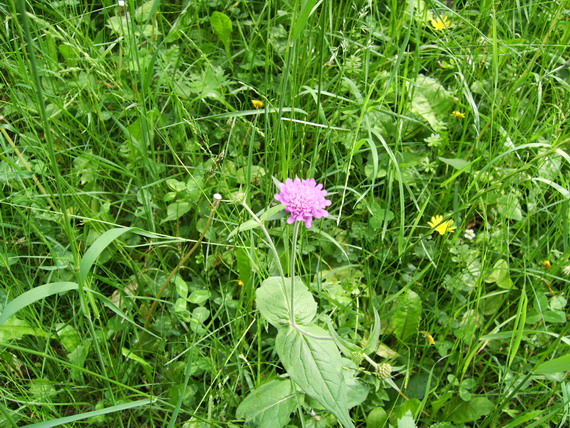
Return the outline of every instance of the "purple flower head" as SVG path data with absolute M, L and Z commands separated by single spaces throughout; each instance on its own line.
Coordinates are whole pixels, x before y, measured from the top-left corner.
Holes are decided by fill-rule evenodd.
M 312 218 L 321 218 L 329 215 L 325 208 L 331 205 L 331 201 L 325 199 L 327 193 L 322 184 L 317 184 L 314 179 L 306 179 L 302 180 L 298 178 L 293 179 L 287 178 L 285 183 L 280 183 L 280 193 L 275 195 L 275 199 L 284 205 L 287 212 L 292 215 L 286 220 L 290 225 L 296 221 L 304 221 L 307 228 L 311 228 Z

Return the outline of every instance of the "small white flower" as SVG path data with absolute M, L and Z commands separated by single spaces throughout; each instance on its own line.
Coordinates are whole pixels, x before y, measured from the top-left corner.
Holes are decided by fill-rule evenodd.
M 471 240 L 475 238 L 476 236 L 476 235 L 473 229 L 466 229 L 464 233 L 464 237 L 467 239 Z
M 564 275 L 570 275 L 570 265 L 566 266 L 565 266 L 562 271 Z
M 126 5 L 125 0 L 118 0 L 118 6 L 120 7 L 124 7 Z

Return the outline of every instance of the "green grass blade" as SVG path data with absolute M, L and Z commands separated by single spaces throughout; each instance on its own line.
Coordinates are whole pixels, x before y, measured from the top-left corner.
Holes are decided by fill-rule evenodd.
M 133 228 L 115 228 L 107 231 L 96 240 L 86 252 L 80 262 L 80 280 L 83 284 L 91 268 L 101 253 L 116 239 L 124 234 L 133 230 Z
M 37 287 L 22 294 L 7 304 L 0 318 L 0 326 L 10 317 L 14 315 L 22 309 L 38 301 L 55 294 L 59 294 L 68 291 L 78 289 L 78 284 L 74 282 L 54 282 Z
M 123 404 L 122 404 L 94 411 L 87 412 L 71 416 L 56 419 L 51 421 L 47 421 L 29 425 L 26 425 L 26 428 L 47 428 L 59 426 L 73 422 L 111 413 L 119 412 L 121 411 L 148 405 L 152 403 L 152 399 L 145 399 Z

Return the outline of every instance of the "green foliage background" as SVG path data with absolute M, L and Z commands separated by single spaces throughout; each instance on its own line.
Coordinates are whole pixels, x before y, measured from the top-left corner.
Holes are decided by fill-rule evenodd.
M 565 426 L 569 415 L 567 292 L 570 257 L 569 210 L 570 75 L 568 57 L 570 8 L 562 2 L 422 1 L 298 1 L 127 1 L 124 7 L 113 1 L 68 0 L 48 2 L 18 1 L 1 4 L 0 151 L 0 426 L 16 426 L 54 420 L 68 426 L 243 426 L 270 426 L 272 416 L 282 425 L 313 427 L 337 426 L 337 418 L 290 385 L 278 357 L 277 330 L 261 319 L 255 305 L 255 291 L 264 280 L 279 273 L 266 240 L 239 201 L 243 201 L 264 220 L 285 267 L 289 266 L 291 230 L 275 202 L 276 182 L 291 177 L 314 178 L 330 192 L 331 216 L 300 232 L 298 272 L 320 308 L 313 329 L 335 328 L 339 348 L 350 355 L 350 343 L 365 347 L 375 329 L 375 311 L 381 316 L 378 343 L 366 359 L 345 359 L 347 377 L 365 385 L 351 397 L 350 417 L 357 426 L 464 426 Z M 224 196 L 200 248 L 170 283 L 147 329 L 142 326 L 161 285 L 205 229 L 215 192 Z M 264 415 L 252 399 L 260 391 L 279 398 L 285 404 Z M 454 222 L 456 230 L 439 236 L 427 223 L 436 214 Z M 437 31 L 431 22 L 447 17 L 451 26 Z M 263 100 L 264 108 L 255 109 L 251 100 Z

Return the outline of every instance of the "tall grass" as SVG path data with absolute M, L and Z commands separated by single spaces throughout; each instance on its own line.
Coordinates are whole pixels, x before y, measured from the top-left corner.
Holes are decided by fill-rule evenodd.
M 251 391 L 284 372 L 274 347 L 275 331 L 260 318 L 255 305 L 255 288 L 278 268 L 259 228 L 235 231 L 252 219 L 240 201 L 259 214 L 275 204 L 276 180 L 313 177 L 329 191 L 331 217 L 300 233 L 298 273 L 318 299 L 321 325 L 329 319 L 340 336 L 356 344 L 366 343 L 374 324 L 374 309 L 382 319 L 379 349 L 369 357 L 394 369 L 386 382 L 366 359 L 355 365 L 368 394 L 350 413 L 357 426 L 382 426 L 382 410 L 393 427 L 410 411 L 416 426 L 463 426 L 564 426 L 569 418 L 567 367 L 545 375 L 538 369 L 543 362 L 568 354 L 567 294 L 570 251 L 569 208 L 569 11 L 564 2 L 418 1 L 264 1 L 128 2 L 124 7 L 113 1 L 17 2 L 2 6 L 0 106 L 0 184 L 0 314 L 17 297 L 46 284 L 72 283 L 78 286 L 34 301 L 25 299 L 16 313 L 0 325 L 0 426 L 15 426 L 50 421 L 71 426 L 241 426 L 235 410 Z M 336 418 L 308 399 L 299 400 L 290 423 L 296 426 L 337 426 Z M 291 231 L 280 212 L 266 222 L 284 267 L 288 271 Z M 147 330 L 142 326 L 162 284 L 203 232 L 206 238 L 161 296 Z M 231 44 L 228 51 L 209 22 L 215 10 L 231 18 Z M 441 235 L 427 224 L 435 214 L 452 221 L 456 229 Z M 208 229 L 213 193 L 224 196 Z M 257 110 L 251 100 L 264 101 Z

